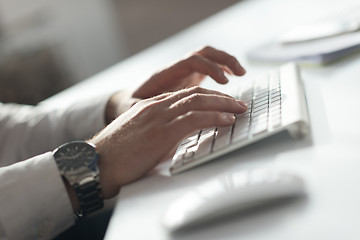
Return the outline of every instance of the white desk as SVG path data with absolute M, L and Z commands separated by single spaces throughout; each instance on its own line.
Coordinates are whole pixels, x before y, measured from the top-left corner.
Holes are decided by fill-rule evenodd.
M 317 68 L 302 68 L 302 74 L 307 92 L 312 129 L 312 135 L 300 141 L 294 140 L 284 133 L 232 153 L 210 163 L 184 173 L 171 177 L 163 169 L 167 163 L 161 166 L 150 176 L 122 188 L 117 204 L 106 235 L 106 240 L 119 239 L 264 239 L 335 239 L 360 239 L 360 187 L 360 125 L 360 54 L 356 54 L 348 58 L 328 66 Z M 180 57 L 187 52 L 206 44 L 228 51 L 238 57 L 248 71 L 248 77 L 277 67 L 273 65 L 262 65 L 248 62 L 245 57 L 246 51 L 270 39 L 296 23 L 308 22 L 322 12 L 337 8 L 354 1 L 322 0 L 250 0 L 240 2 L 232 7 L 157 45 L 70 89 L 46 101 L 53 104 L 71 95 L 73 101 L 80 89 L 85 87 L 93 94 L 101 92 L 113 91 L 114 87 L 127 87 L 137 85 L 149 74 L 161 66 Z M 238 215 L 181 234 L 173 235 L 167 233 L 160 224 L 162 214 L 169 204 L 195 185 L 221 173 L 260 167 L 267 165 L 296 169 L 303 173 L 307 184 L 308 198 L 245 215 Z M 219 86 L 207 80 L 205 86 L 222 90 L 228 92 L 229 87 Z M 242 79 L 233 79 L 231 84 L 235 84 Z

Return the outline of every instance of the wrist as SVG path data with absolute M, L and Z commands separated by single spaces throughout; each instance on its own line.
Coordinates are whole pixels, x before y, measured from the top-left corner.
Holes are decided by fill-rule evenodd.
M 79 217 L 85 216 L 94 212 L 102 208 L 103 206 L 103 199 L 101 195 L 101 190 L 99 181 L 98 156 L 94 145 L 80 141 L 76 141 L 67 143 L 54 150 L 53 154 L 54 158 L 64 182 L 68 194 L 75 214 Z
M 111 150 L 106 146 L 110 146 L 109 145 L 106 140 L 108 140 L 102 138 L 98 135 L 93 139 L 87 142 L 96 146 L 96 150 L 99 156 L 98 166 L 99 170 L 99 181 L 101 189 L 101 195 L 103 199 L 108 199 L 113 197 L 117 195 L 119 191 L 119 187 L 115 186 L 113 179 L 115 177 L 112 175 L 111 166 L 110 168 L 108 167 L 112 165 L 110 164 L 109 163 L 109 159 L 108 154 Z
M 116 93 L 111 96 L 107 103 L 105 111 L 105 118 L 106 124 L 110 123 L 114 120 L 120 115 L 125 112 L 129 109 L 141 99 L 136 98 L 132 96 L 133 94 L 132 92 L 123 90 Z

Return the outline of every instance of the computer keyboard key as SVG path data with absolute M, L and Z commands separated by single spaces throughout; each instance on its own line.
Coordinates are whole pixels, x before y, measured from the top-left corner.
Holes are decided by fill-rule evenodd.
M 182 148 L 187 149 L 197 145 L 198 141 L 196 140 L 198 139 L 191 141 L 181 145 Z
M 183 164 L 182 159 L 176 159 L 178 160 L 173 159 L 171 166 L 171 169 L 169 170 L 172 170 L 182 166 Z
M 261 110 L 261 108 L 252 114 L 252 118 L 255 119 L 253 118 L 258 118 L 259 116 L 264 117 L 264 116 L 267 117 L 268 109 L 266 106 L 265 108 L 262 108 Z
M 183 159 L 184 158 L 184 154 L 185 154 L 187 149 L 185 148 L 180 147 L 176 152 L 173 158 L 175 161 L 179 159 Z
M 232 133 L 232 138 L 231 142 L 237 142 L 248 138 L 248 134 L 250 125 L 250 119 L 248 118 L 238 118 L 233 126 Z
M 192 147 L 187 149 L 187 150 L 184 155 L 183 162 L 186 162 L 193 158 L 195 150 L 196 151 L 198 147 L 199 146 L 194 146 Z
M 269 102 L 267 97 L 266 99 L 262 99 L 264 100 L 258 102 L 254 104 L 253 109 L 255 110 L 260 108 L 260 107 L 264 108 L 262 107 L 267 107 Z
M 211 136 L 215 134 L 216 127 L 215 129 L 214 127 L 212 128 L 205 129 L 200 132 L 199 141 L 203 138 L 209 136 L 207 135 L 211 135 Z
M 277 95 L 281 93 L 280 87 L 278 86 L 273 86 L 273 87 L 270 91 L 270 95 L 272 96 Z
M 216 132 L 214 131 L 217 129 L 213 128 L 209 128 L 211 129 L 207 129 L 201 133 L 200 137 L 198 141 L 198 145 L 192 148 L 195 150 L 194 153 L 194 157 L 200 157 L 204 155 L 208 154 L 212 151 L 212 147 Z
M 267 131 L 268 129 L 268 122 L 266 121 L 262 121 L 258 122 L 256 124 L 252 125 L 251 131 L 253 136 L 255 136 L 262 133 Z
M 257 99 L 268 98 L 269 94 L 267 87 L 266 89 L 261 89 L 261 90 L 256 92 L 254 95 L 255 99 Z
M 281 102 L 281 100 L 279 99 L 275 101 L 271 101 L 270 104 L 270 108 L 273 108 L 277 106 L 280 108 Z
M 236 120 L 234 124 L 234 127 L 233 131 L 238 131 L 238 129 L 243 129 L 247 127 L 248 127 L 248 126 L 250 122 L 250 114 L 245 114 L 247 115 L 238 115 L 236 118 Z M 235 134 L 237 133 L 235 132 L 234 132 Z
M 195 152 L 194 150 L 194 157 L 197 158 L 207 154 L 211 153 L 212 150 L 213 138 L 209 137 L 207 139 L 202 142 L 199 142 L 198 146 L 197 144 L 197 148 Z
M 253 110 L 252 117 L 255 117 L 265 112 L 268 112 L 268 105 L 266 104 L 267 105 L 262 105 L 255 108 L 254 106 Z
M 232 126 L 228 127 L 221 127 L 217 128 L 217 131 L 215 139 L 216 139 L 214 142 L 213 151 L 216 151 L 223 148 L 228 146 L 231 142 Z
M 172 175 L 210 160 L 222 154 L 229 152 L 236 148 L 245 146 L 253 142 L 272 135 L 280 131 L 287 129 L 298 129 L 296 128 L 290 128 L 292 125 L 299 126 L 307 133 L 309 128 L 309 122 L 307 112 L 307 108 L 304 90 L 297 68 L 294 64 L 287 64 L 274 71 L 259 78 L 253 79 L 246 79 L 240 84 L 235 97 L 247 103 L 248 107 L 245 113 L 235 115 L 236 119 L 235 123 L 230 127 L 214 129 L 205 129 L 183 141 L 173 159 L 174 159 L 171 170 Z M 295 136 L 291 131 L 290 136 Z M 286 101 L 284 101 L 284 96 L 286 96 Z
M 249 138 L 249 129 L 247 128 L 242 131 L 239 131 L 239 133 L 235 135 L 234 134 L 231 140 L 232 143 L 234 143 L 242 141 Z
M 281 100 L 281 95 L 276 95 L 271 97 L 271 102 L 275 102 Z
M 280 118 L 281 116 L 281 110 L 279 109 L 271 109 L 269 113 L 269 118 L 273 119 Z
M 270 123 L 272 128 L 275 128 L 280 126 L 281 124 L 281 118 L 279 117 L 277 118 L 272 118 L 272 119 Z
M 188 148 L 192 146 L 195 146 L 197 143 L 199 136 L 200 132 L 198 133 L 193 135 L 189 137 L 184 140 L 183 141 L 181 144 L 182 147 L 184 148 Z

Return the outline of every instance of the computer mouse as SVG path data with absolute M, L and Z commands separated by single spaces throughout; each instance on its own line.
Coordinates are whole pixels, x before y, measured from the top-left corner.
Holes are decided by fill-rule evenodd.
M 294 172 L 276 169 L 252 169 L 254 170 L 240 171 L 222 175 L 197 186 L 178 199 L 174 202 L 170 204 L 163 217 L 163 225 L 168 231 L 173 232 L 201 223 L 243 210 L 254 208 L 285 198 L 296 197 L 305 195 L 305 186 L 303 178 Z

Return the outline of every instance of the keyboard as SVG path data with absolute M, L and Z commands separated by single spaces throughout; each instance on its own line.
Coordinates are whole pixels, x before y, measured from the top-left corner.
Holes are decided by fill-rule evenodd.
M 235 114 L 236 120 L 232 126 L 226 127 L 215 127 L 201 130 L 195 134 L 184 139 L 178 148 L 172 160 L 170 170 L 171 174 L 176 174 L 202 164 L 225 154 L 273 135 L 282 131 L 288 131 L 293 138 L 300 138 L 306 135 L 310 131 L 310 127 L 305 92 L 300 76 L 298 67 L 293 63 L 288 63 L 275 70 L 258 77 L 251 79 L 247 79 L 241 82 L 235 97 L 247 103 L 248 107 L 247 112 L 240 114 Z

